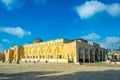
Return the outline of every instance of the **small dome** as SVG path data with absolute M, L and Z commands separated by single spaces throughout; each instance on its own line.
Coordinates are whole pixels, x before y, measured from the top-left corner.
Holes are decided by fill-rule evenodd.
M 37 38 L 32 42 L 34 43 L 38 43 L 43 42 L 42 39 L 38 38 Z

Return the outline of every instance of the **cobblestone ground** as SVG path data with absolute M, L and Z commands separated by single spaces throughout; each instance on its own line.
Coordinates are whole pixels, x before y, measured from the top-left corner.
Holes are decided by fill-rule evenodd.
M 0 62 L 0 80 L 120 80 L 120 65 L 115 65 L 104 63 L 85 63 L 81 65 L 69 63 L 70 64 L 56 63 L 22 63 L 18 64 L 14 63 L 10 63 L 10 64 L 6 62 L 4 63 Z

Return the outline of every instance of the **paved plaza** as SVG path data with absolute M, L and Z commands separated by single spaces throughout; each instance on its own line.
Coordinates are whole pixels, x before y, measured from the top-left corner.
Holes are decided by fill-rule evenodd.
M 4 63 L 0 62 L 0 80 L 120 80 L 120 65 L 114 65 L 103 63 L 85 63 L 81 65 L 74 64 L 72 63 L 68 64 L 58 63 L 19 63 L 21 64 L 12 63 L 10 64 L 6 62 L 7 63 Z

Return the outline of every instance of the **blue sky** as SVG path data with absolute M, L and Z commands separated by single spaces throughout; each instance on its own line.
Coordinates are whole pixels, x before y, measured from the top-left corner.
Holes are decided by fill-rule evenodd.
M 110 49 L 113 42 L 114 44 L 114 48 L 118 48 L 120 44 L 120 1 L 118 0 L 0 0 L 0 52 L 2 52 L 6 49 L 8 49 L 12 46 L 17 45 L 21 45 L 31 43 L 37 37 L 41 38 L 44 41 L 61 38 L 66 38 L 71 39 L 80 38 L 80 37 L 89 41 L 89 43 L 93 42 L 98 42 L 101 46 L 102 47 Z

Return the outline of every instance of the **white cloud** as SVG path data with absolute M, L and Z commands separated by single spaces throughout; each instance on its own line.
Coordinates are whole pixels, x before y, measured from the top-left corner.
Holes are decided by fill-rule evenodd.
M 1 47 L 4 45 L 0 44 L 0 48 Z
M 89 44 L 93 44 L 91 43 L 96 42 L 99 44 L 100 44 L 100 45 L 102 48 L 111 49 L 113 48 L 116 49 L 120 46 L 120 37 L 114 36 L 110 37 L 106 37 L 102 39 L 101 40 L 101 36 L 95 33 L 93 33 L 83 36 L 80 37 L 87 40 L 88 40 Z
M 115 16 L 120 15 L 120 4 L 115 3 L 111 5 L 108 5 L 108 8 L 106 10 L 110 15 Z
M 104 11 L 106 11 L 109 15 L 113 16 L 117 16 L 120 15 L 120 4 L 115 3 L 111 4 L 107 5 L 109 4 L 105 4 L 101 2 L 97 1 L 88 1 L 86 2 L 82 5 L 78 6 L 75 8 L 77 12 L 81 19 L 82 18 L 88 18 L 96 14 L 97 13 Z
M 8 43 L 8 44 L 13 43 L 11 41 L 5 38 L 3 39 L 2 40 L 2 41 Z
M 20 8 L 28 1 L 26 0 L 0 0 L 0 1 L 7 10 L 12 10 Z M 40 4 L 46 5 L 47 1 L 48 0 L 30 0 L 34 3 L 37 4 L 42 3 Z
M 106 37 L 106 39 L 105 39 L 107 43 L 113 43 L 118 44 L 119 43 L 120 45 L 120 38 L 118 37 L 114 37 L 116 36 L 112 37 Z
M 4 32 L 10 34 L 15 35 L 21 38 L 26 35 L 31 35 L 31 32 L 30 31 L 26 31 L 24 30 L 20 27 L 2 27 L 1 29 L 0 27 L 0 32 Z
M 108 49 L 112 48 L 111 47 L 111 45 L 105 42 L 98 43 L 100 44 L 100 47 Z
M 85 36 L 80 37 L 87 40 L 97 40 L 101 38 L 98 34 L 94 33 L 92 33 Z
M 23 3 L 19 1 L 21 0 L 0 0 L 6 8 L 8 10 L 12 10 L 16 8 L 20 8 L 23 4 Z
M 101 47 L 110 49 L 114 48 L 115 49 L 119 48 L 117 47 L 120 46 L 120 37 L 116 37 L 115 36 L 111 37 L 106 37 L 105 40 L 104 40 L 100 43 L 98 43 L 102 46 Z

